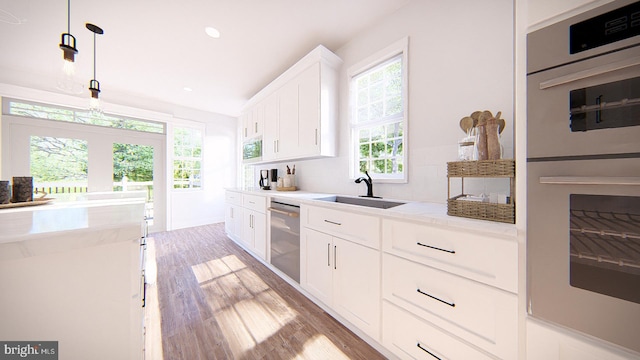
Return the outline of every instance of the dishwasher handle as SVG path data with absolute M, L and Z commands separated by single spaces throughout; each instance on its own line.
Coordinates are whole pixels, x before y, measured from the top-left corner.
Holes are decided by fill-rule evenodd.
M 279 209 L 271 207 L 269 207 L 266 209 L 272 212 L 273 212 L 291 217 L 299 217 L 299 213 L 286 211 Z

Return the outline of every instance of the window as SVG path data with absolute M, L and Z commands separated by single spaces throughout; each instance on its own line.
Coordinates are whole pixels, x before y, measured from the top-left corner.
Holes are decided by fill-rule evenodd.
M 174 148 L 173 169 L 174 189 L 197 188 L 201 187 L 202 142 L 202 131 L 198 129 L 183 127 L 174 127 Z
M 45 192 L 59 197 L 66 193 L 88 192 L 88 158 L 87 141 L 78 139 L 42 136 L 30 136 L 30 173 L 33 178 L 34 191 Z
M 352 154 L 351 159 L 351 174 L 353 178 L 361 176 L 367 170 L 373 179 L 393 182 L 406 182 L 407 164 L 406 160 L 407 96 L 407 51 L 408 39 L 405 38 L 353 67 L 350 71 L 351 139 Z
M 100 115 L 93 115 L 90 111 L 68 108 L 57 106 L 10 99 L 4 103 L 8 109 L 3 113 L 12 115 L 35 118 L 93 125 L 107 127 L 163 134 L 165 133 L 165 125 L 162 123 L 146 120 L 135 119 L 121 116 L 104 114 Z

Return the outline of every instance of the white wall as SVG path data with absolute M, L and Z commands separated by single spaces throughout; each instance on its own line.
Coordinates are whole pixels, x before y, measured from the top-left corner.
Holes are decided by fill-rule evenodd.
M 350 66 L 403 37 L 409 36 L 409 166 L 408 184 L 374 184 L 374 194 L 385 197 L 445 203 L 447 194 L 446 162 L 457 160 L 457 142 L 465 135 L 459 127 L 459 120 L 477 110 L 501 111 L 508 125 L 502 136 L 506 157 L 513 158 L 514 102 L 513 28 L 514 8 L 512 0 L 457 0 L 414 0 L 387 18 L 362 33 L 336 52 L 344 61 L 340 77 L 340 107 L 338 131 L 339 142 L 338 157 L 295 162 L 298 186 L 304 190 L 356 195 L 366 193 L 364 185 L 354 183 L 349 177 L 348 85 L 346 71 Z M 257 168 L 270 168 L 274 165 L 264 165 Z M 279 163 L 280 172 L 285 167 Z
M 170 203 L 170 220 L 169 229 L 175 229 L 196 226 L 224 221 L 225 188 L 235 187 L 238 159 L 237 150 L 239 146 L 236 141 L 238 130 L 236 118 L 203 112 L 190 111 L 186 113 L 180 113 L 180 117 L 198 120 L 206 124 L 205 131 L 203 155 L 204 160 L 202 177 L 203 187 L 199 190 L 171 190 Z

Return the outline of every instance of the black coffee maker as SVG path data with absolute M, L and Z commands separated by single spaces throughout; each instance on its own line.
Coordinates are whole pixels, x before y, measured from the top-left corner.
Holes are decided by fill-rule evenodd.
M 270 190 L 270 181 L 269 170 L 264 169 L 266 170 L 260 170 L 260 176 L 259 185 L 262 190 Z
M 260 170 L 260 176 L 259 185 L 262 190 L 270 190 L 271 188 L 271 184 L 277 182 L 277 169 L 273 169 L 269 170 L 265 169 L 264 170 Z

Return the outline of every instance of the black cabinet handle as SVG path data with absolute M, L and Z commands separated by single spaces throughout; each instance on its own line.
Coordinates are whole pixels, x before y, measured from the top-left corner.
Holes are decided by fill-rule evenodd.
M 340 223 L 328 220 L 325 219 L 324 222 L 325 222 L 336 225 L 340 226 L 342 224 Z
M 416 291 L 421 294 L 429 297 L 435 300 L 439 301 L 452 307 L 455 307 L 455 303 L 451 303 L 438 298 L 422 291 L 418 288 Z
M 143 293 L 142 296 L 142 306 L 143 308 L 146 307 L 146 292 L 147 288 L 146 279 L 145 275 L 143 273 L 142 278 Z
M 602 111 L 602 95 L 599 95 L 596 99 L 596 105 L 598 105 L 598 109 L 596 112 L 596 118 L 595 122 L 598 123 L 599 123 L 603 120 L 601 119 Z
M 337 269 L 337 259 L 336 254 L 337 250 L 337 246 L 334 246 L 334 269 Z
M 441 360 L 443 360 L 442 359 L 431 352 L 425 348 L 418 342 L 417 345 L 418 349 L 419 348 L 430 355 L 436 359 Z
M 446 252 L 448 253 L 455 254 L 455 251 L 453 250 L 449 250 L 436 247 L 420 243 L 421 242 L 417 242 L 417 245 L 433 249 L 440 251 Z

